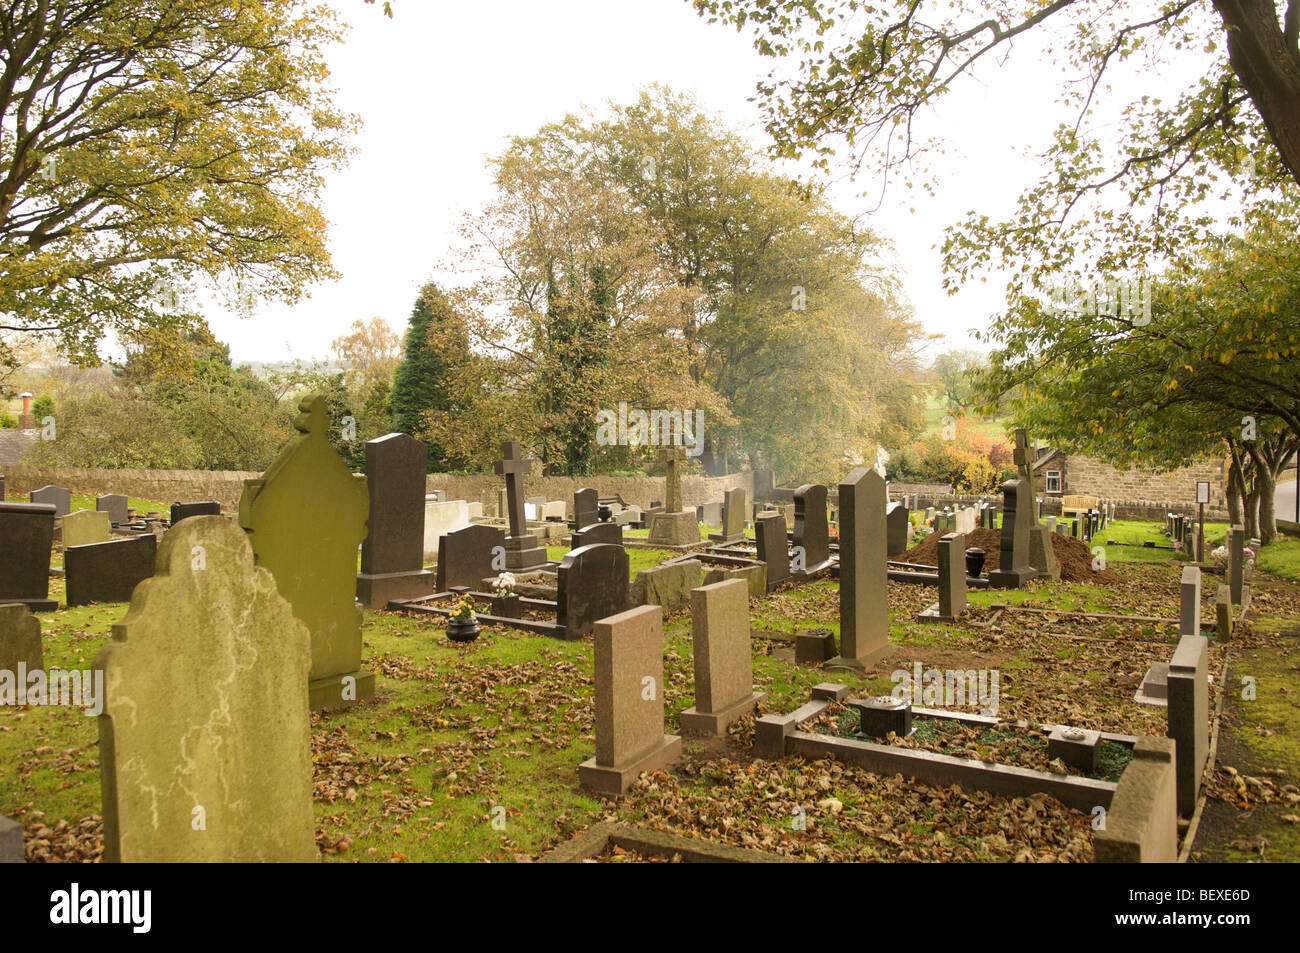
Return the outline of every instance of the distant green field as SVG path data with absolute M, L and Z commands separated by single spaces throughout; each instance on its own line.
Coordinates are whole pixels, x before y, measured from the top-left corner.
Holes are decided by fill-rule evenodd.
M 992 439 L 1005 436 L 1006 421 L 1001 419 L 985 419 L 973 413 L 957 419 L 958 433 L 975 433 Z M 946 400 L 940 394 L 932 392 L 926 399 L 925 410 L 925 436 L 939 432 L 943 425 L 943 419 L 949 413 Z

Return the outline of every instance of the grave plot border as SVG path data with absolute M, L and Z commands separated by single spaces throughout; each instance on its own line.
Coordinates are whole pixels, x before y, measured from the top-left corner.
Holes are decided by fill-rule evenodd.
M 390 600 L 386 607 L 387 611 L 409 612 L 448 618 L 453 610 L 445 607 L 426 605 L 422 603 L 468 594 L 489 603 L 492 598 L 492 594 L 465 587 L 453 587 L 449 590 L 410 600 Z M 481 624 L 499 624 L 564 640 L 572 641 L 564 628 L 557 623 L 538 620 L 519 619 L 476 613 L 475 618 Z M 558 612 L 558 601 L 536 599 L 520 596 L 520 606 Z
M 900 774 L 918 782 L 935 785 L 961 784 L 965 788 L 1002 796 L 1025 796 L 1035 793 L 1044 793 L 1077 810 L 1089 811 L 1098 806 L 1109 809 L 1118 783 L 1067 775 L 1058 775 L 1023 767 L 981 761 L 798 730 L 797 725 L 823 713 L 835 701 L 849 701 L 849 687 L 833 683 L 821 683 L 813 687 L 810 702 L 784 715 L 765 715 L 755 720 L 755 755 L 770 759 L 783 756 L 796 756 L 812 760 L 830 757 L 886 777 Z M 913 707 L 913 716 L 995 725 L 1001 723 L 997 718 Z M 1125 744 L 1135 743 L 1135 737 L 1103 732 L 1102 739 Z
M 617 847 L 644 855 L 662 857 L 680 853 L 683 863 L 804 863 L 804 861 L 767 852 L 733 846 L 616 822 L 601 821 L 583 831 L 568 841 L 553 848 L 538 859 L 538 863 L 579 863 L 597 856 L 610 847 Z

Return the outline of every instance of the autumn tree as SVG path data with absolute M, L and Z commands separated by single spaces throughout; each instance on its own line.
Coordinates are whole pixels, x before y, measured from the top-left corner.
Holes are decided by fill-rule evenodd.
M 306 7 L 291 0 L 191 0 L 182 4 L 149 0 L 15 0 L 0 15 L 0 116 L 0 329 L 53 334 L 67 357 L 94 364 L 103 338 L 112 333 L 124 342 L 145 343 L 155 329 L 195 325 L 192 291 L 200 282 L 244 303 L 259 296 L 293 301 L 310 284 L 331 274 L 318 198 L 323 172 L 342 161 L 355 120 L 332 105 L 325 63 L 325 50 L 341 38 L 341 27 L 326 6 Z

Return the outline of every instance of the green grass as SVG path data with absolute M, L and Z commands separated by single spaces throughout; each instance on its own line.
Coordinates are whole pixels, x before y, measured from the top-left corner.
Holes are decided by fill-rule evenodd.
M 140 498 L 128 497 L 127 506 L 135 509 L 138 514 L 142 516 L 150 512 L 157 512 L 167 517 L 170 512 L 170 504 L 152 500 L 147 500 Z M 73 512 L 83 509 L 96 510 L 96 496 L 84 494 L 71 494 L 71 508 Z
M 1300 581 L 1300 539 L 1284 535 L 1280 535 L 1266 546 L 1260 547 L 1256 560 L 1256 569 L 1267 572 L 1281 578 L 1293 581 Z

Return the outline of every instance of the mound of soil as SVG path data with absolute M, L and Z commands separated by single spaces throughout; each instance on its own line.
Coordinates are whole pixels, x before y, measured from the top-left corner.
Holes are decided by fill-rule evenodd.
M 1094 557 L 1088 544 L 1080 540 L 1053 533 L 1051 537 L 1055 556 L 1061 570 L 1061 581 L 1109 585 L 1117 584 L 1121 579 L 1111 570 L 1093 571 L 1092 564 Z M 966 535 L 966 548 L 977 547 L 986 551 L 983 575 L 987 575 L 989 570 L 999 568 L 1001 531 L 984 528 L 977 528 Z M 901 561 L 933 566 L 938 563 L 938 545 L 941 534 L 934 532 L 896 558 Z

